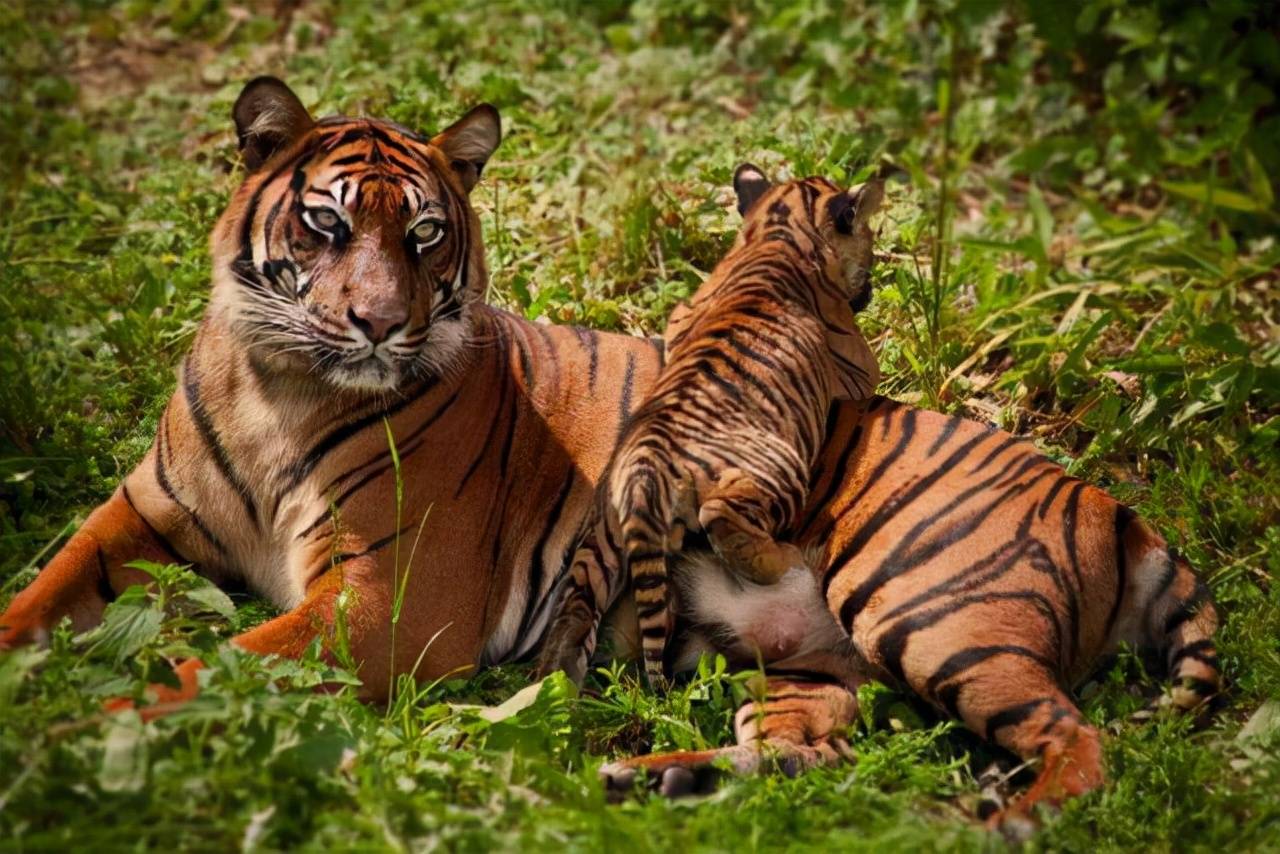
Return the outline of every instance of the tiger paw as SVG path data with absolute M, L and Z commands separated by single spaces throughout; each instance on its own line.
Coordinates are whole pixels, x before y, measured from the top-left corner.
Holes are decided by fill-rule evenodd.
M 49 642 L 50 632 L 39 620 L 32 618 L 27 618 L 6 613 L 0 623 L 0 651 L 6 651 L 25 646 L 34 645 L 42 647 L 47 646 Z
M 758 550 L 751 560 L 749 578 L 756 583 L 764 585 L 775 585 L 785 574 L 793 569 L 805 567 L 805 558 L 800 549 L 790 543 L 771 543 Z
M 609 799 L 615 801 L 624 799 L 640 787 L 668 798 L 711 793 L 725 776 L 743 776 L 770 771 L 792 778 L 810 768 L 835 765 L 854 760 L 853 753 L 842 739 L 826 738 L 811 745 L 779 740 L 770 740 L 699 751 L 681 751 L 632 757 L 602 766 L 599 773 Z
M 173 713 L 198 696 L 199 692 L 198 672 L 205 666 L 197 659 L 188 659 L 173 669 L 180 683 L 178 688 L 155 682 L 148 686 L 147 693 L 153 700 L 140 708 L 132 698 L 121 697 L 109 699 L 103 703 L 103 710 L 109 713 L 116 713 L 135 708 L 144 722 L 148 722 L 160 717 Z
M 682 751 L 639 756 L 605 764 L 600 768 L 599 775 L 607 796 L 612 801 L 620 801 L 639 790 L 650 791 L 672 799 L 686 796 L 711 793 L 725 774 L 747 775 L 758 769 L 760 761 L 760 752 L 753 747 L 738 745 L 729 747 L 698 751 Z

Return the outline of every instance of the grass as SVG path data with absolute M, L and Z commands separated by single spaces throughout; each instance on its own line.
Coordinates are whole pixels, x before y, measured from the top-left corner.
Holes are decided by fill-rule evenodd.
M 264 71 L 282 74 L 317 112 L 366 112 L 431 130 L 482 99 L 500 107 L 508 136 L 475 197 L 487 235 L 493 301 L 534 318 L 650 333 L 711 268 L 737 228 L 725 194 L 736 162 L 854 182 L 880 167 L 894 170 L 868 331 L 877 339 L 888 394 L 1034 436 L 1045 452 L 1137 507 L 1200 567 L 1227 615 L 1219 642 L 1231 689 L 1223 715 L 1201 733 L 1175 718 L 1125 722 L 1158 685 L 1126 657 L 1083 689 L 1086 713 L 1108 731 L 1109 787 L 1070 805 L 1029 843 L 1035 849 L 1275 850 L 1280 842 L 1280 337 L 1277 314 L 1280 59 L 1268 5 L 1235 0 L 1210 6 L 1098 0 L 1069 4 L 751 2 L 503 2 L 490 5 L 313 3 L 272 18 L 219 2 L 17 4 L 0 9 L 0 193 L 0 602 L 16 591 L 145 450 L 207 296 L 207 233 L 237 181 L 229 107 L 243 81 Z M 77 639 L 61 631 L 48 651 L 0 655 L 0 849 L 233 848 L 720 848 L 987 849 L 1004 845 L 972 822 L 980 772 L 999 755 L 886 687 L 867 689 L 856 766 L 735 782 L 703 801 L 605 804 L 593 771 L 605 758 L 638 750 L 725 744 L 744 683 L 711 663 L 670 697 L 653 698 L 622 665 L 594 674 L 582 696 L 554 679 L 529 697 L 521 668 L 498 668 L 468 682 L 401 683 L 389 708 L 361 706 L 350 689 L 317 695 L 311 685 L 346 678 L 317 660 L 265 662 L 217 648 L 220 639 L 270 614 L 251 597 L 227 598 L 182 569 L 155 566 L 156 593 L 124 596 L 103 628 Z M 196 651 L 211 662 L 208 690 L 189 710 L 155 723 L 99 714 L 101 700 L 166 677 L 168 658 Z

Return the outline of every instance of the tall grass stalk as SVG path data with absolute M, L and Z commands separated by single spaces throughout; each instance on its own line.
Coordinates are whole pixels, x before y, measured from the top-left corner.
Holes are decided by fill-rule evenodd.
M 405 568 L 405 578 L 403 582 L 400 577 L 400 536 L 403 507 L 403 482 L 400 458 L 389 419 L 384 416 L 384 426 L 393 467 L 395 487 L 395 529 L 396 533 L 393 543 L 393 584 L 395 592 L 391 616 L 389 652 L 388 697 L 388 706 L 392 701 L 395 689 L 396 633 L 403 603 L 409 569 Z

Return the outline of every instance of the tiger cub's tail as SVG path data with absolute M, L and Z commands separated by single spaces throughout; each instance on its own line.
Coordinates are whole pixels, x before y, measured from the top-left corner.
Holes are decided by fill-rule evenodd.
M 669 685 L 665 667 L 667 643 L 674 627 L 674 611 L 669 584 L 671 554 L 680 550 L 685 531 L 684 525 L 672 518 L 670 496 L 664 494 L 663 486 L 650 471 L 630 471 L 616 497 L 614 508 L 620 523 L 622 565 L 629 578 L 636 607 L 646 679 L 653 690 L 666 690 Z

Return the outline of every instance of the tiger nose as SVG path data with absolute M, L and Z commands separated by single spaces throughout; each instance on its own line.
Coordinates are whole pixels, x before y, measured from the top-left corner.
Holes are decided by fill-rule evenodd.
M 407 309 L 388 306 L 375 309 L 364 308 L 358 313 L 354 307 L 348 307 L 347 316 L 350 323 L 364 335 L 371 344 L 376 345 L 381 343 L 403 327 L 407 321 Z

